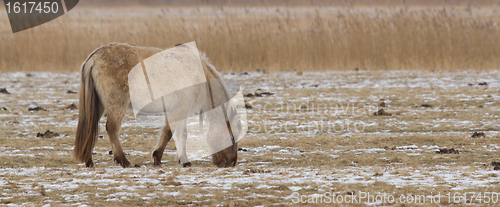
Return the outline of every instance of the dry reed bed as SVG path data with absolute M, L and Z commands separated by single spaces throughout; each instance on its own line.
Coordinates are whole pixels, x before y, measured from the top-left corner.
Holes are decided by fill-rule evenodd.
M 131 8 L 96 9 L 81 8 L 49 23 L 20 33 L 10 34 L 10 29 L 5 13 L 0 13 L 0 43 L 0 71 L 26 70 L 31 71 L 57 70 L 62 71 L 76 71 L 87 55 L 97 47 L 112 42 L 126 42 L 137 45 L 167 47 L 177 43 L 196 41 L 200 49 L 204 50 L 219 69 L 224 71 L 242 71 L 259 69 L 274 70 L 341 70 L 358 68 L 377 69 L 482 69 L 499 68 L 500 48 L 496 45 L 500 42 L 499 17 L 494 7 L 434 8 L 413 8 L 351 7 L 347 8 L 283 7 L 259 7 L 249 8 L 227 7 L 203 7 L 199 8 L 187 7 Z

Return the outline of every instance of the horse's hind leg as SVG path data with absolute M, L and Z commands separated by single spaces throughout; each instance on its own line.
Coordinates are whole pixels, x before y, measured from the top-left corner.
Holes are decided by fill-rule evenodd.
M 126 108 L 127 107 L 123 107 L 119 106 L 120 107 L 108 107 L 116 110 L 112 110 L 108 111 L 108 113 L 106 125 L 106 129 L 110 139 L 111 144 L 113 149 L 112 148 L 114 159 L 115 161 L 123 167 L 129 167 L 131 163 L 127 160 L 123 151 L 118 137 L 121 127 L 122 120 L 125 114 Z
M 163 128 L 162 133 L 159 139 L 154 151 L 153 150 L 152 156 L 154 161 L 154 165 L 158 166 L 161 165 L 161 159 L 164 152 L 166 146 L 170 140 L 172 136 L 172 132 L 167 120 L 166 124 L 167 125 Z

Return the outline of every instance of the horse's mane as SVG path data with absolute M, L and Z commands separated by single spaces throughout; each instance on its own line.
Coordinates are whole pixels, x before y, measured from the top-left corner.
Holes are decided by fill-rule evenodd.
M 207 56 L 203 51 L 198 50 L 198 51 L 200 58 L 206 65 L 210 71 L 217 79 L 221 80 L 228 102 L 228 105 L 229 109 L 227 109 L 229 113 L 227 118 L 228 118 L 231 123 L 236 118 L 237 114 L 236 106 L 231 99 L 233 98 L 226 85 L 222 77 L 216 70 Z

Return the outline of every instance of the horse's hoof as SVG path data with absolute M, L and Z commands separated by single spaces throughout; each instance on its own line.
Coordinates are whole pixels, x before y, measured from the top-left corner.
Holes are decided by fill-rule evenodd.
M 159 155 L 159 152 L 155 150 L 152 154 L 153 160 L 154 161 L 153 165 L 156 166 L 160 166 L 161 164 L 161 155 Z
M 131 167 L 131 163 L 128 161 L 126 160 L 120 165 L 124 168 L 126 168 Z
M 90 168 L 95 166 L 94 165 L 94 164 L 92 160 L 86 162 L 86 167 Z
M 131 164 L 127 159 L 121 160 L 116 158 L 114 159 L 116 163 L 120 164 L 123 168 L 127 168 L 131 166 Z
M 182 166 L 185 167 L 191 167 L 191 163 L 189 162 L 185 163 L 182 163 Z
M 156 166 L 161 166 L 161 161 L 156 159 L 154 159 L 154 161 L 153 165 Z

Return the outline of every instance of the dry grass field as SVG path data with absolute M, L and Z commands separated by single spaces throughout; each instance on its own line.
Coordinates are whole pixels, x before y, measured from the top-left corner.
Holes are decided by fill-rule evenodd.
M 290 205 L 375 206 L 441 206 L 498 205 L 500 193 L 500 141 L 500 57 L 500 17 L 498 0 L 275 0 L 166 0 L 124 0 L 85 0 L 66 15 L 35 28 L 12 34 L 5 10 L 0 3 L 0 206 L 286 206 Z M 225 78 L 239 81 L 244 91 L 249 123 L 248 135 L 239 143 L 238 165 L 233 168 L 215 168 L 208 157 L 194 162 L 191 168 L 181 168 L 175 160 L 175 148 L 173 142 L 168 145 L 160 168 L 152 165 L 151 153 L 163 123 L 162 117 L 134 117 L 130 111 L 123 123 L 120 139 L 128 159 L 136 167 L 124 169 L 114 163 L 110 152 L 109 138 L 104 129 L 105 117 L 100 122 L 100 135 L 93 153 L 95 169 L 76 163 L 72 155 L 78 118 L 78 108 L 67 108 L 73 104 L 78 106 L 80 66 L 87 56 L 97 47 L 113 42 L 123 42 L 143 46 L 167 47 L 196 40 L 197 47 L 205 52 Z M 357 202 L 337 204 L 327 200 L 333 198 L 358 198 Z M 54 137 L 39 137 L 48 130 L 58 134 Z M 378 197 L 360 199 L 368 194 Z
M 129 160 L 140 167 L 124 169 L 113 163 L 108 138 L 103 129 L 105 118 L 101 121 L 101 131 L 94 155 L 96 169 L 88 169 L 74 161 L 72 157 L 78 110 L 67 110 L 67 106 L 78 101 L 78 93 L 68 93 L 68 90 L 78 92 L 79 73 L 73 72 L 20 72 L 0 74 L 0 81 L 10 94 L 0 92 L 0 204 L 32 206 L 52 205 L 129 206 L 147 205 L 180 206 L 282 206 L 294 204 L 295 195 L 317 196 L 329 193 L 339 196 L 360 196 L 367 192 L 373 195 L 393 195 L 397 200 L 392 204 L 365 200 L 352 206 L 363 206 L 370 204 L 388 206 L 411 206 L 416 203 L 401 203 L 400 196 L 440 196 L 439 203 L 431 203 L 430 198 L 421 200 L 427 206 L 482 204 L 486 199 L 479 200 L 468 193 L 466 199 L 457 196 L 467 192 L 499 192 L 500 177 L 491 162 L 498 161 L 500 113 L 499 96 L 500 70 L 488 70 L 408 71 L 404 70 L 386 71 L 351 70 L 347 71 L 311 72 L 298 73 L 294 72 L 250 72 L 246 75 L 223 73 L 226 78 L 238 80 L 244 89 L 245 94 L 271 92 L 276 94 L 244 98 L 252 108 L 247 110 L 249 121 L 249 133 L 240 143 L 238 167 L 222 169 L 211 166 L 208 159 L 195 161 L 192 168 L 181 168 L 174 160 L 174 143 L 168 144 L 162 167 L 154 167 L 150 158 L 162 121 L 153 122 L 145 118 L 134 119 L 130 112 L 123 125 L 121 139 Z M 39 138 L 36 133 L 50 130 L 60 135 L 53 138 Z M 453 148 L 459 153 L 435 153 L 444 148 Z M 391 115 L 374 116 L 381 108 Z M 486 136 L 470 137 L 475 131 L 484 132 Z M 49 111 L 28 111 L 37 106 Z
M 360 1 L 314 1 L 317 5 L 293 6 L 305 1 L 293 1 L 268 5 L 259 1 L 253 6 L 238 6 L 242 1 L 227 3 L 220 1 L 194 6 L 163 3 L 152 1 L 141 4 L 119 3 L 115 1 L 93 2 L 84 2 L 66 15 L 51 22 L 29 30 L 12 34 L 5 10 L 0 7 L 0 71 L 75 71 L 88 54 L 99 46 L 112 42 L 123 42 L 144 46 L 169 47 L 175 44 L 196 41 L 199 47 L 206 52 L 221 71 L 246 71 L 260 69 L 271 71 L 300 71 L 370 69 L 499 69 L 500 48 L 496 46 L 500 40 L 500 18 L 496 1 L 423 1 L 367 1 Z

